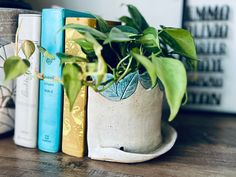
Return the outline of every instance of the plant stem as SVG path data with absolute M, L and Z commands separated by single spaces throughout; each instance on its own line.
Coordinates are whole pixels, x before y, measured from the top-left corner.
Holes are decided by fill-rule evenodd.
M 132 56 L 129 61 L 128 65 L 124 73 L 119 77 L 118 82 L 125 77 L 128 72 L 132 70 L 130 68 L 133 58 Z
M 116 69 L 117 70 L 118 70 L 120 65 L 127 59 L 131 56 L 129 55 L 127 55 L 127 56 L 120 60 L 121 61 L 117 64 Z
M 110 87 L 115 83 L 115 80 L 113 80 L 105 86 L 100 90 L 97 90 L 97 92 L 102 92 L 109 88 Z

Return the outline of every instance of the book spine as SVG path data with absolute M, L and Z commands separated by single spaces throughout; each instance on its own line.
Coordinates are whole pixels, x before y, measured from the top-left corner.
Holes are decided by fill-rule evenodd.
M 39 107 L 38 140 L 38 149 L 43 151 L 50 152 L 54 153 L 60 151 L 61 135 L 61 126 L 62 104 L 62 92 L 63 94 L 62 85 L 59 83 L 54 81 L 55 77 L 61 78 L 62 70 L 59 58 L 51 59 L 45 58 L 41 54 L 40 67 L 40 71 L 44 76 L 44 80 L 40 80 L 39 101 Z M 41 42 L 41 46 L 45 48 L 50 53 L 55 55 L 57 51 L 58 52 L 63 52 L 64 39 L 63 32 L 58 32 L 58 30 L 62 28 L 64 24 L 64 15 L 62 10 L 58 9 L 53 9 L 51 10 L 43 10 L 42 15 L 42 25 Z
M 69 106 L 69 101 L 65 94 L 64 97 L 64 102 L 63 123 L 62 147 L 62 151 L 67 154 L 78 157 L 83 157 L 85 152 L 86 128 L 86 116 L 87 94 L 87 87 L 82 87 L 82 88 L 76 100 L 72 111 L 70 111 Z M 66 30 L 65 51 L 67 54 L 85 57 L 80 47 L 72 41 L 83 37 L 76 31 L 69 29 L 71 30 Z M 93 18 L 66 18 L 66 24 L 78 24 L 85 25 L 96 28 L 96 20 Z M 80 63 L 80 64 L 83 69 L 83 63 Z
M 38 91 L 39 83 L 38 79 L 34 76 L 39 70 L 39 53 L 37 49 L 29 60 L 31 65 L 29 70 L 31 74 L 26 74 L 17 78 L 16 83 L 16 90 L 15 125 L 15 129 L 14 140 L 15 144 L 26 147 L 32 148 L 36 148 L 37 141 L 37 137 L 38 103 Z M 19 37 L 18 35 L 19 43 L 19 47 L 25 40 L 29 40 L 33 41 L 35 45 L 40 45 L 41 18 L 41 14 L 20 14 L 18 23 L 19 25 Z M 24 57 L 23 51 L 20 51 L 19 54 L 20 57 Z

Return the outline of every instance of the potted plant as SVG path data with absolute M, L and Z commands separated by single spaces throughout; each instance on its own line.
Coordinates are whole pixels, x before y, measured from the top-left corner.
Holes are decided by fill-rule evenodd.
M 96 15 L 97 23 L 97 29 L 86 26 L 73 24 L 65 26 L 63 30 L 73 29 L 84 35 L 84 37 L 75 41 L 81 48 L 86 57 L 82 57 L 58 53 L 58 57 L 61 58 L 61 64 L 64 64 L 62 82 L 64 86 L 66 94 L 70 102 L 71 109 L 82 86 L 89 86 L 88 107 L 88 143 L 89 157 L 94 159 L 129 163 L 134 162 L 139 162 L 151 159 L 161 154 L 170 149 L 176 138 L 176 134 L 174 130 L 166 125 L 161 126 L 163 92 L 170 108 L 169 122 L 173 120 L 177 114 L 180 107 L 186 98 L 187 77 L 185 67 L 181 60 L 176 59 L 178 55 L 182 56 L 187 63 L 194 67 L 196 63 L 196 54 L 194 42 L 190 33 L 183 29 L 171 28 L 162 26 L 158 29 L 150 26 L 148 24 L 137 8 L 132 5 L 128 5 L 128 10 L 131 17 L 123 16 L 119 19 L 123 24 L 111 28 L 104 19 Z M 28 61 L 15 56 L 14 60 L 6 60 L 4 67 L 5 73 L 7 79 L 12 79 L 26 72 L 30 65 Z M 27 58 L 33 53 L 34 47 L 29 40 L 21 47 Z M 45 58 L 52 58 L 48 52 L 40 47 L 40 49 Z M 164 134 L 161 128 L 165 129 Z

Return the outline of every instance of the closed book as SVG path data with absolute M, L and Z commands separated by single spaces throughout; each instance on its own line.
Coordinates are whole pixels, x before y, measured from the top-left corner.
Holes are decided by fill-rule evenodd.
M 64 103 L 63 122 L 63 126 L 62 147 L 62 151 L 67 154 L 78 157 L 83 157 L 85 152 L 86 146 L 86 116 L 87 94 L 87 87 L 82 87 L 73 107 L 72 111 L 70 111 L 69 106 L 69 101 L 65 94 L 64 97 Z M 74 42 L 77 38 L 78 39 L 83 37 L 75 30 L 69 29 L 66 32 L 65 47 L 65 51 L 67 54 L 85 57 L 85 56 L 81 49 L 79 45 Z M 76 24 L 85 25 L 96 28 L 96 20 L 93 18 L 66 18 L 66 24 Z M 83 69 L 83 63 L 80 63 L 80 65 Z
M 30 74 L 25 74 L 17 78 L 16 83 L 16 93 L 15 116 L 15 129 L 14 140 L 15 144 L 26 147 L 32 148 L 36 148 L 37 140 L 37 133 L 38 111 L 38 97 L 39 81 L 34 75 L 39 72 L 39 53 L 37 49 L 29 60 L 31 64 L 29 70 Z M 29 40 L 33 41 L 35 45 L 40 45 L 41 18 L 41 14 L 19 14 L 18 43 L 19 47 L 25 40 Z M 23 58 L 25 57 L 22 51 L 20 51 L 19 56 Z
M 15 41 L 15 36 L 18 24 L 18 15 L 21 13 L 36 13 L 38 12 L 27 10 L 22 9 L 6 8 L 0 8 L 0 56 L 1 54 L 0 63 L 0 117 L 0 135 L 3 134 L 10 132 L 13 133 L 15 116 L 15 91 L 16 93 L 15 85 L 15 81 L 10 81 L 6 83 L 4 83 L 4 76 L 3 65 L 4 61 L 6 58 L 14 55 L 14 47 L 11 43 Z
M 44 58 L 41 54 L 40 69 L 44 76 L 44 80 L 40 80 L 39 103 L 39 109 L 38 132 L 38 148 L 43 151 L 50 152 L 59 152 L 61 145 L 61 134 L 62 116 L 63 90 L 62 85 L 54 80 L 62 77 L 62 67 L 60 64 L 60 60 L 57 56 L 54 60 Z M 52 9 L 43 9 L 42 14 L 42 26 L 41 45 L 50 53 L 55 55 L 58 52 L 64 52 L 64 45 L 65 47 L 64 38 L 64 33 L 61 29 L 65 24 L 65 17 L 90 17 L 91 15 L 85 13 L 68 10 L 66 9 L 58 8 Z

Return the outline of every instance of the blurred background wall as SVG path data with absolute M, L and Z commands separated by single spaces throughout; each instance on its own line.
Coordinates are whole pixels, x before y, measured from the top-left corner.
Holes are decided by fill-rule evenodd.
M 46 7 L 51 7 L 52 5 L 59 6 L 76 10 L 91 11 L 109 20 L 115 20 L 122 15 L 127 14 L 127 10 L 125 6 L 120 6 L 124 3 L 126 4 L 131 3 L 138 7 L 142 12 L 150 24 L 157 26 L 161 25 L 170 26 L 180 26 L 182 22 L 182 16 L 183 0 L 164 0 L 166 1 L 160 0 L 24 0 L 31 4 L 34 9 L 40 10 Z

